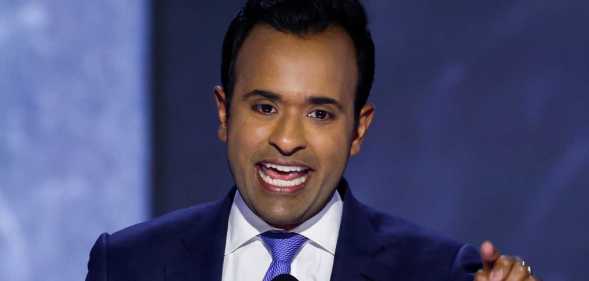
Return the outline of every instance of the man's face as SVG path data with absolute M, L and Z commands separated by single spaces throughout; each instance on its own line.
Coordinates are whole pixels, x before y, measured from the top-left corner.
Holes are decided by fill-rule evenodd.
M 246 204 L 259 216 L 272 226 L 289 229 L 303 222 L 318 212 L 330 198 L 345 169 L 349 156 L 358 152 L 365 132 L 372 118 L 372 108 L 369 104 L 362 109 L 358 127 L 354 129 L 354 99 L 358 74 L 353 43 L 346 33 L 339 28 L 331 27 L 323 32 L 302 37 L 277 31 L 266 25 L 258 25 L 253 28 L 240 49 L 235 67 L 235 83 L 229 116 L 225 107 L 225 94 L 219 86 L 215 91 L 221 124 L 218 136 L 227 143 L 230 167 L 237 186 Z

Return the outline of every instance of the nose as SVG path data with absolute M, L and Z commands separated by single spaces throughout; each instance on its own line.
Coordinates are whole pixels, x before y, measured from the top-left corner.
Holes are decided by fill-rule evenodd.
M 303 118 L 299 116 L 288 116 L 284 115 L 277 121 L 269 140 L 270 144 L 283 155 L 288 156 L 295 154 L 296 152 L 305 148 L 307 144 L 306 141 L 304 129 Z

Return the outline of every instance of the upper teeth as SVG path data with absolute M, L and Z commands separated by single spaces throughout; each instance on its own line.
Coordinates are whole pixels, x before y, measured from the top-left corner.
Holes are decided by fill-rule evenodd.
M 287 166 L 270 163 L 266 163 L 268 162 L 262 164 L 267 168 L 272 168 L 282 172 L 300 172 L 308 169 L 306 167 L 296 166 Z

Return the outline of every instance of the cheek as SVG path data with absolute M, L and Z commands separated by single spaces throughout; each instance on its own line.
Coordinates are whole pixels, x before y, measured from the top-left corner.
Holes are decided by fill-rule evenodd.
M 231 153 L 242 161 L 252 160 L 251 158 L 256 155 L 256 153 L 264 149 L 264 144 L 266 143 L 271 132 L 271 128 L 268 126 L 264 126 L 252 118 L 235 118 L 234 122 L 231 122 L 228 137 L 228 141 Z
M 345 166 L 348 157 L 350 145 L 350 136 L 345 133 L 346 129 L 342 127 L 335 128 L 321 128 L 315 132 L 311 132 L 311 137 L 309 141 L 321 163 L 325 167 L 330 167 L 324 170 L 329 173 L 339 173 L 341 169 Z
M 252 149 L 261 149 L 263 144 L 266 143 L 269 136 L 272 130 L 267 126 L 257 126 L 252 122 L 248 123 L 240 124 L 237 130 L 236 135 L 234 138 L 237 139 L 241 146 L 241 149 L 251 150 Z

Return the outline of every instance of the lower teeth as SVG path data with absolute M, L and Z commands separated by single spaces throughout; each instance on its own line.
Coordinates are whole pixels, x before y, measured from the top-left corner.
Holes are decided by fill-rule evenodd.
M 265 174 L 260 170 L 259 169 L 259 174 L 263 181 L 269 184 L 280 187 L 290 187 L 299 185 L 305 182 L 308 176 L 304 176 L 296 178 L 292 180 L 288 180 L 274 179 L 269 176 Z

